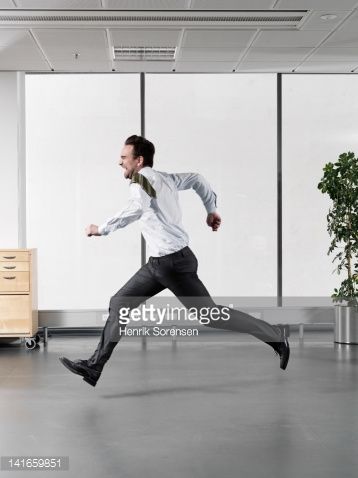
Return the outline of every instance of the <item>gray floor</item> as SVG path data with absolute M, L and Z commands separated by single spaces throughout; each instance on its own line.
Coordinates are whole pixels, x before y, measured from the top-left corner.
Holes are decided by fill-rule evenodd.
M 147 350 L 141 350 L 141 340 L 126 337 L 117 347 L 96 388 L 89 387 L 80 377 L 69 373 L 57 360 L 62 354 L 71 358 L 87 358 L 98 342 L 98 337 L 51 337 L 47 346 L 30 352 L 17 344 L 0 346 L 1 428 L 1 456 L 69 456 L 70 470 L 59 475 L 69 477 L 172 478 L 251 477 L 255 478 L 358 477 L 358 439 L 357 388 L 358 346 L 338 346 L 332 344 L 332 333 L 306 333 L 304 345 L 294 335 L 291 339 L 292 358 L 286 372 L 279 370 L 278 359 L 269 347 L 247 336 L 227 333 L 204 334 L 198 338 L 179 339 L 177 347 L 173 348 L 170 340 L 149 338 Z M 23 476 L 22 472 L 2 472 L 0 476 Z M 38 476 L 54 476 L 53 472 L 43 471 Z

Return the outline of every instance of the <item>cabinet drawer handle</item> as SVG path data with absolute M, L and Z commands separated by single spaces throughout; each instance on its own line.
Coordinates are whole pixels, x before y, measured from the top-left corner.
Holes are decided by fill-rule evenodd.
M 5 279 L 11 280 L 16 278 L 16 276 L 10 276 L 8 277 L 4 276 L 4 280 Z
M 9 270 L 14 269 L 17 267 L 15 266 L 4 266 L 4 269 L 8 269 Z
M 8 259 L 14 259 L 17 257 L 15 256 L 3 256 L 3 258 Z

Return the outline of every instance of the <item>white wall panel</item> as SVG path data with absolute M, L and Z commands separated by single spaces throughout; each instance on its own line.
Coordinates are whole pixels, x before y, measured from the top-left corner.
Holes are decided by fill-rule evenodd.
M 218 196 L 218 208 L 223 220 L 222 227 L 218 232 L 212 232 L 206 224 L 206 212 L 200 200 L 193 191 L 181 191 L 181 201 L 184 217 L 184 224 L 191 238 L 191 246 L 199 260 L 199 275 L 212 295 L 231 296 L 274 296 L 276 292 L 276 75 L 176 75 L 146 75 L 146 130 L 148 139 L 153 141 L 157 149 L 154 168 L 174 172 L 196 171 L 202 173 L 211 183 Z
M 84 230 L 89 223 L 99 224 L 122 208 L 128 197 L 128 182 L 124 179 L 118 163 L 123 142 L 130 134 L 140 134 L 139 75 L 36 75 L 27 77 L 27 213 L 28 247 L 38 247 L 39 267 L 39 309 L 72 309 L 107 308 L 109 297 L 122 286 L 140 266 L 140 234 L 136 224 L 105 237 L 86 237 Z
M 329 297 L 345 277 L 331 274 L 337 263 L 332 264 L 333 255 L 326 256 L 331 240 L 327 231 L 326 216 L 332 202 L 316 188 L 323 174 L 323 166 L 327 163 L 336 161 L 341 153 L 349 151 L 358 152 L 357 118 L 358 114 L 358 80 L 356 76 L 342 75 L 283 75 L 283 255 L 283 295 L 288 296 L 316 296 Z

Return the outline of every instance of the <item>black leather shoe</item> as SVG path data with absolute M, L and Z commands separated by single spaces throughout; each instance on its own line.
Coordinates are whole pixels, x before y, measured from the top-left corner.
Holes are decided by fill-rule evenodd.
M 278 324 L 277 326 L 279 330 L 281 337 L 281 341 L 275 342 L 265 342 L 273 348 L 275 352 L 280 358 L 280 368 L 286 370 L 290 355 L 290 348 L 287 337 L 289 334 L 289 326 L 281 325 L 283 324 Z
M 289 336 L 289 326 L 286 326 L 282 324 L 278 324 L 282 340 L 282 341 L 277 344 L 277 347 L 276 352 L 280 357 L 280 368 L 284 370 L 287 368 L 288 360 L 289 362 L 290 353 L 290 349 L 287 337 Z
M 65 357 L 60 357 L 59 359 L 62 364 L 70 371 L 83 377 L 83 380 L 90 384 L 90 385 L 95 386 L 102 373 L 90 367 L 89 367 L 86 360 L 78 360 L 72 361 Z
M 290 347 L 288 341 L 286 337 L 284 337 L 284 341 L 279 343 L 278 342 L 278 347 L 277 352 L 280 357 L 280 368 L 284 370 L 288 367 L 287 366 L 289 360 L 290 354 Z

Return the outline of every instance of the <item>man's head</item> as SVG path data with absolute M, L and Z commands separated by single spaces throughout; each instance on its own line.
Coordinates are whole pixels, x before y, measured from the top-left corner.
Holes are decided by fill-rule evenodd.
M 124 170 L 124 176 L 127 178 L 131 178 L 133 173 L 137 172 L 141 169 L 146 166 L 153 167 L 153 159 L 155 151 L 154 145 L 150 141 L 140 136 L 134 135 L 127 138 L 127 139 L 121 152 L 121 159 L 119 164 Z

